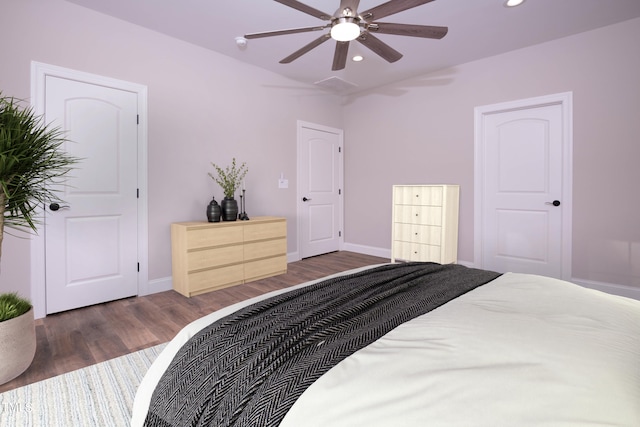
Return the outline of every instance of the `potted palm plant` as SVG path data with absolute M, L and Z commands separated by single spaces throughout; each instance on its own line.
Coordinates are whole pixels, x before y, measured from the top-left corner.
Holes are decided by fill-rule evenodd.
M 19 297 L 17 293 L 5 293 L 0 295 L 0 342 L 2 346 L 0 350 L 0 359 L 2 363 L 0 369 L 0 385 L 5 383 L 17 377 L 29 367 L 35 355 L 36 347 L 36 340 L 33 308 L 29 300 Z
M 235 199 L 235 193 L 249 170 L 244 162 L 238 168 L 235 157 L 233 158 L 231 166 L 228 166 L 224 169 L 213 163 L 212 165 L 216 171 L 217 175 L 209 173 L 209 176 L 222 187 L 224 195 L 221 205 L 222 219 L 225 221 L 235 221 L 238 216 L 238 205 Z
M 68 173 L 74 163 L 78 160 L 64 151 L 63 144 L 67 141 L 59 128 L 46 126 L 41 117 L 36 116 L 31 107 L 21 105 L 21 101 L 4 95 L 0 91 L 0 206 L 2 210 L 0 217 L 0 257 L 5 227 L 36 232 L 40 221 L 37 215 L 43 205 L 53 201 L 62 202 L 50 185 L 58 183 L 58 179 Z M 34 357 L 36 343 L 35 338 L 33 309 L 29 301 L 10 293 L 0 296 L 0 311 L 5 318 L 0 318 L 0 384 L 15 378 L 27 369 Z

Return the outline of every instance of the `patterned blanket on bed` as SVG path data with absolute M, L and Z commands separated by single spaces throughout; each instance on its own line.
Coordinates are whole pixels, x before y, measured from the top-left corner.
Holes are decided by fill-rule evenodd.
M 282 294 L 246 307 L 206 327 L 181 348 L 155 389 L 145 423 L 146 426 L 277 426 L 301 393 L 331 367 L 403 323 L 436 308 L 450 300 L 498 277 L 498 273 L 468 268 L 458 265 L 443 265 L 431 263 L 405 263 L 386 265 L 356 273 L 331 279 Z

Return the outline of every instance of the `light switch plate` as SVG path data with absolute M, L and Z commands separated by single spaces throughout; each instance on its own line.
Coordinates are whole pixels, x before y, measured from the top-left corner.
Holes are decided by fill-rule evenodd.
M 284 189 L 288 188 L 288 179 L 279 179 L 278 182 L 278 188 L 283 189 Z

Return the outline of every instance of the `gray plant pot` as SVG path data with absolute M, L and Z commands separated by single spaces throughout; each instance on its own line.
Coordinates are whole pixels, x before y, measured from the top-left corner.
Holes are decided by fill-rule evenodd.
M 31 364 L 35 355 L 36 347 L 36 340 L 33 306 L 27 313 L 12 319 L 0 322 L 0 385 L 8 382 L 22 374 Z

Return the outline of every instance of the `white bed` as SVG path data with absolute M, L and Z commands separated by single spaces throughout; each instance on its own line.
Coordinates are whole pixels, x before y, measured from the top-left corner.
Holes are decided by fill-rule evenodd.
M 394 329 L 381 338 L 339 363 L 307 389 L 289 411 L 280 425 L 286 427 L 317 426 L 590 426 L 640 426 L 640 302 L 580 287 L 564 281 L 531 275 L 508 273 Z M 202 328 L 239 308 L 291 289 L 286 289 L 251 299 L 203 317 L 185 328 L 171 341 L 146 374 L 137 393 L 133 410 L 132 426 L 142 426 L 153 391 L 160 377 L 182 345 Z M 296 287 L 309 286 L 313 281 Z

